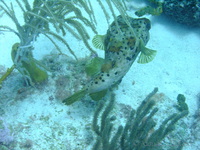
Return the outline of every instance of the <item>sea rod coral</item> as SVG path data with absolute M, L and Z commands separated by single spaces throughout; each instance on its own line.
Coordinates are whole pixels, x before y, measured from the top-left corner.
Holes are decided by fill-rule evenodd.
M 157 123 L 154 119 L 155 115 L 159 108 L 154 107 L 156 103 L 152 98 L 158 90 L 158 88 L 155 88 L 142 102 L 136 110 L 132 110 L 129 117 L 126 122 L 124 127 L 121 125 L 116 128 L 114 121 L 116 117 L 111 115 L 111 111 L 113 110 L 115 98 L 115 94 L 112 94 L 109 103 L 105 108 L 105 101 L 100 101 L 98 106 L 94 114 L 92 126 L 93 131 L 97 134 L 96 142 L 93 147 L 93 150 L 149 150 L 162 149 L 162 145 L 160 144 L 168 134 L 175 130 L 175 126 L 178 121 L 189 113 L 187 109 L 179 113 L 175 113 L 168 116 L 155 131 L 155 126 L 156 128 Z M 177 143 L 178 147 L 182 147 L 182 144 L 178 145 Z

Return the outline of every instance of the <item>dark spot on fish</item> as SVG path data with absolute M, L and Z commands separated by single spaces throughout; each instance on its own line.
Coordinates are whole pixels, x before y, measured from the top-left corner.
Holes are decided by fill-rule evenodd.
M 99 77 L 100 81 L 102 78 L 103 77 Z
M 130 57 L 126 57 L 127 60 L 130 61 L 131 61 L 131 58 Z
M 135 54 L 133 54 L 132 57 L 133 59 L 135 56 Z
M 113 69 L 116 63 L 116 61 L 112 61 L 112 67 Z
M 127 49 L 127 47 L 124 47 L 124 49 Z
M 123 56 L 126 56 L 126 54 L 123 54 Z
M 117 72 L 113 73 L 116 75 L 119 73 Z
M 111 75 L 107 74 L 108 77 Z
M 97 80 L 95 83 L 96 84 L 98 84 Z
M 102 80 L 102 82 L 105 82 L 105 80 Z

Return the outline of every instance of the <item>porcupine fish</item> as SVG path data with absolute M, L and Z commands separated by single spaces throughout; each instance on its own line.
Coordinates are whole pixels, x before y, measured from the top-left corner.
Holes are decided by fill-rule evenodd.
M 145 47 L 149 39 L 149 31 L 151 27 L 149 19 L 143 18 L 139 18 L 135 19 L 130 17 L 126 17 L 126 21 L 120 14 L 116 19 L 109 27 L 106 35 L 96 35 L 93 40 L 94 47 L 105 50 L 105 62 L 102 66 L 100 71 L 91 80 L 84 88 L 73 95 L 63 100 L 63 101 L 67 106 L 79 100 L 87 94 L 91 94 L 100 92 L 110 88 L 121 80 L 125 75 L 128 71 L 139 54 L 140 53 L 139 57 L 138 62 L 144 64 L 152 61 L 156 54 L 156 51 L 149 49 Z

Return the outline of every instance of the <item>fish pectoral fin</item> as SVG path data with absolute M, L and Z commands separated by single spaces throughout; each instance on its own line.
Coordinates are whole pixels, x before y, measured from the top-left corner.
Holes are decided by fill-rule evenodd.
M 105 50 L 104 42 L 105 38 L 106 35 L 95 35 L 93 39 L 92 40 L 93 46 L 98 49 Z
M 85 96 L 87 92 L 85 91 L 87 90 L 82 90 L 77 92 L 71 96 L 67 98 L 62 101 L 65 105 L 70 105 L 77 101 L 78 101 L 83 97 Z
M 141 64 L 143 64 L 148 63 L 152 61 L 156 55 L 157 51 L 146 48 L 142 42 L 141 42 L 140 46 L 141 50 L 141 53 L 137 62 Z
M 89 94 L 90 97 L 95 101 L 101 100 L 106 94 L 107 93 L 107 89 L 102 91 Z

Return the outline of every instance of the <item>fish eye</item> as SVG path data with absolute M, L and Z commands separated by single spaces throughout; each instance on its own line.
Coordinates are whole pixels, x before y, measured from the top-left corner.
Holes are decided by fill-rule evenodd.
M 145 18 L 145 21 L 144 19 L 146 26 L 146 27 L 149 31 L 151 29 L 151 25 L 150 20 Z

